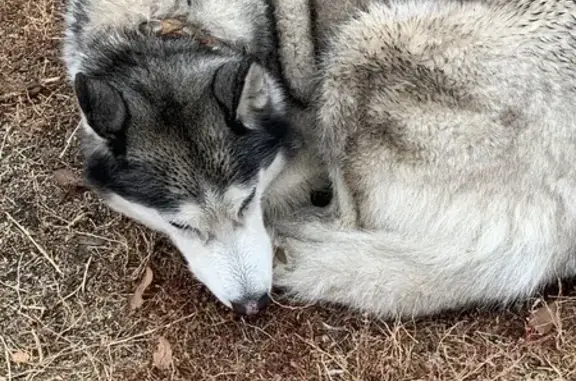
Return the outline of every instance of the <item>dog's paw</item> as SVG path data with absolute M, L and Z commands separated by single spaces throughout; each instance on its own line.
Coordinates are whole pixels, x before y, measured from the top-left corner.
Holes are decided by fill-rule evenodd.
M 294 257 L 292 253 L 294 253 L 292 246 L 294 239 L 284 236 L 279 236 L 274 239 L 275 254 L 274 252 L 274 267 L 281 266 L 285 266 L 289 264 L 294 262 Z
M 293 281 L 294 269 L 295 269 L 291 264 L 287 263 L 277 263 L 274 268 L 273 273 L 273 286 L 280 289 L 285 293 L 291 293 L 295 285 Z
M 307 246 L 305 242 L 292 238 L 284 237 L 279 241 L 279 245 L 276 251 L 274 270 L 273 282 L 276 287 L 282 288 L 288 291 L 293 290 L 301 281 L 304 275 L 306 267 L 305 258 Z

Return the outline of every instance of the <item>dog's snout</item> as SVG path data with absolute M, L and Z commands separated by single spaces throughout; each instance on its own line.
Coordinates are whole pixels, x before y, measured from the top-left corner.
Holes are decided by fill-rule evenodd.
M 248 316 L 255 315 L 264 310 L 269 303 L 270 302 L 270 298 L 268 294 L 265 294 L 259 297 L 254 297 L 246 298 L 236 302 L 232 302 L 232 306 L 235 312 L 239 314 Z

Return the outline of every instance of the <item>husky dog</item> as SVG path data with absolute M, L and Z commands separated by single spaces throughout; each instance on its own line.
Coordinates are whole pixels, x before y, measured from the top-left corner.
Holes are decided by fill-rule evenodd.
M 434 0 L 391 1 L 361 0 L 294 0 L 273 2 L 262 0 L 69 0 L 65 59 L 75 88 L 86 131 L 84 145 L 87 178 L 114 209 L 169 235 L 188 261 L 191 271 L 225 304 L 242 313 L 255 313 L 265 305 L 272 282 L 272 243 L 276 237 L 287 258 L 274 267 L 274 283 L 299 300 L 341 304 L 384 317 L 425 315 L 474 303 L 508 302 L 527 295 L 554 278 L 576 275 L 576 168 L 576 108 L 572 100 L 576 94 L 576 5 L 573 1 L 491 0 L 478 1 Z M 309 201 L 310 192 L 323 185 L 327 174 L 334 194 L 329 207 L 317 208 Z

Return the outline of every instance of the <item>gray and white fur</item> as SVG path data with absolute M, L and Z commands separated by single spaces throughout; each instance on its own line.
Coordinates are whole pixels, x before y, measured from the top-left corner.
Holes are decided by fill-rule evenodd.
M 307 113 L 284 86 L 279 74 L 276 35 L 273 31 L 271 9 L 263 2 L 197 0 L 192 2 L 149 0 L 71 0 L 68 7 L 64 58 L 77 96 L 85 131 L 83 145 L 86 178 L 112 208 L 168 235 L 185 257 L 193 273 L 225 304 L 241 312 L 255 313 L 266 304 L 272 284 L 273 247 L 269 221 L 297 205 L 309 204 L 311 188 L 325 186 L 326 177 L 321 166 L 308 167 L 312 153 L 305 142 Z M 181 36 L 154 32 L 154 25 L 167 19 L 182 20 L 218 42 L 205 43 L 191 35 Z
M 155 228 L 168 233 L 189 260 L 191 269 L 226 305 L 269 290 L 271 279 L 271 237 L 264 228 L 262 207 L 289 212 L 271 220 L 288 260 L 274 267 L 274 283 L 299 300 L 342 304 L 383 317 L 413 317 L 478 303 L 505 303 L 531 294 L 540 286 L 556 278 L 576 275 L 576 105 L 576 5 L 573 1 L 493 0 L 476 1 L 430 0 L 395 1 L 295 0 L 277 2 L 270 18 L 270 4 L 261 0 L 209 1 L 177 6 L 190 10 L 188 15 L 234 47 L 229 51 L 204 53 L 191 42 L 148 39 L 140 45 L 133 29 L 145 18 L 164 17 L 150 1 L 120 0 L 125 6 L 111 19 L 98 15 L 108 13 L 111 0 L 74 0 L 70 9 L 67 60 L 82 105 L 82 92 L 91 94 L 88 77 L 76 73 L 102 78 L 123 97 L 131 113 L 119 144 L 124 160 L 135 160 L 136 173 L 107 174 L 101 188 L 124 214 L 141 210 L 140 222 L 161 221 Z M 221 113 L 230 113 L 258 137 L 270 130 L 247 111 L 259 107 L 245 107 L 255 93 L 264 95 L 267 119 L 286 121 L 277 149 L 266 149 L 266 155 L 244 155 L 248 152 L 260 152 L 261 137 L 240 147 Z M 252 185 L 257 191 L 250 228 L 236 230 L 232 221 L 209 209 L 231 211 L 208 189 L 231 191 L 238 200 L 248 196 Z M 221 65 L 236 74 L 247 56 L 260 57 L 237 85 L 242 86 L 240 99 L 220 102 L 229 106 L 220 110 L 213 100 L 239 90 L 208 93 L 208 82 L 218 80 Z M 89 166 L 104 163 L 119 171 L 123 166 L 113 161 L 115 145 L 89 134 L 88 172 L 107 173 Z M 330 176 L 335 198 L 327 208 L 319 209 L 305 203 L 308 194 L 325 172 Z M 177 199 L 175 212 L 168 214 L 156 204 L 147 205 L 138 191 L 147 192 L 159 177 L 163 184 L 157 194 Z M 175 220 L 216 237 L 217 247 L 203 246 L 168 225 Z M 89 132 L 118 119 L 109 111 L 105 121 L 89 116 L 92 105 L 103 105 L 90 95 L 83 108 Z M 179 116 L 176 123 L 164 114 L 156 115 L 167 92 L 178 101 L 170 111 Z M 130 68 L 106 55 L 121 51 L 136 52 Z M 257 167 L 238 178 L 240 158 Z M 230 12 L 216 11 L 222 2 Z M 171 130 L 186 130 L 185 138 Z M 220 136 L 216 143 L 207 136 Z

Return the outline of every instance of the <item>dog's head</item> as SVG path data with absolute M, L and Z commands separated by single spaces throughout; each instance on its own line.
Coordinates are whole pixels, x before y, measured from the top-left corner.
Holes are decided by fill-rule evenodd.
M 204 53 L 198 54 L 165 54 L 141 56 L 129 53 L 117 58 L 113 66 L 96 73 L 75 74 L 74 85 L 86 131 L 84 140 L 85 172 L 88 180 L 112 208 L 152 228 L 167 234 L 183 254 L 192 272 L 224 304 L 240 312 L 255 313 L 266 304 L 271 287 L 273 250 L 270 236 L 264 224 L 261 200 L 263 193 L 283 168 L 285 158 L 291 147 L 290 129 L 285 119 L 285 105 L 281 90 L 272 75 L 257 63 L 243 57 Z

